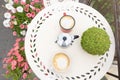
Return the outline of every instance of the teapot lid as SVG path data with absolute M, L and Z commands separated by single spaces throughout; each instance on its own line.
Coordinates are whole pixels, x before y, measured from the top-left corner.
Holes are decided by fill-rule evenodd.
M 60 46 L 65 47 L 69 46 L 72 42 L 72 38 L 70 34 L 66 33 L 63 33 L 59 35 L 57 41 L 57 42 Z

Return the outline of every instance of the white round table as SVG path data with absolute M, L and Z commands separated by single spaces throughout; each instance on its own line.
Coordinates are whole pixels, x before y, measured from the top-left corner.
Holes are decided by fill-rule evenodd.
M 64 3 L 58 3 L 46 8 L 37 14 L 36 16 L 28 26 L 28 30 L 25 39 L 25 51 L 27 60 L 31 68 L 36 75 L 42 80 L 100 80 L 105 74 L 108 70 L 113 61 L 115 50 L 115 42 L 113 33 L 110 26 L 104 17 L 98 12 L 92 8 L 84 4 L 71 2 L 68 2 Z M 87 52 L 83 50 L 80 43 L 81 37 L 84 31 L 93 26 L 100 28 L 104 30 L 108 33 L 111 42 L 109 50 L 105 54 L 101 56 L 93 55 L 88 54 Z M 59 23 L 60 18 L 62 17 L 65 12 L 68 15 L 72 15 L 75 20 L 75 25 L 73 29 L 69 34 L 72 35 L 76 35 L 76 34 L 80 36 L 79 38 L 75 40 L 73 44 L 67 48 L 62 48 L 58 46 L 55 42 L 57 38 L 58 35 L 62 33 Z M 61 52 L 62 52 L 66 54 L 70 59 L 70 65 L 68 70 L 64 72 L 59 72 L 55 71 L 52 65 L 52 59 L 55 54 Z
M 47 7 L 48 7 L 56 3 L 69 2 L 67 1 L 71 2 L 69 1 L 78 2 L 80 1 L 78 0 L 43 0 L 44 6 Z

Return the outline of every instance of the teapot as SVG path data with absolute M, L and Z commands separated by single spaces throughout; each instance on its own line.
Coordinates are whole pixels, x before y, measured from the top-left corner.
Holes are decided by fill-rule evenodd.
M 60 33 L 62 34 L 58 35 L 57 40 L 55 42 L 61 47 L 67 47 L 71 45 L 73 44 L 71 43 L 73 43 L 75 39 L 79 38 L 79 35 L 71 35 L 67 33 Z

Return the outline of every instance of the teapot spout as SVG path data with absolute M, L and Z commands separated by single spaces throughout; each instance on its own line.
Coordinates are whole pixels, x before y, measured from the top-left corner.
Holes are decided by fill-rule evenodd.
M 79 35 L 74 35 L 74 39 L 75 39 L 79 38 Z

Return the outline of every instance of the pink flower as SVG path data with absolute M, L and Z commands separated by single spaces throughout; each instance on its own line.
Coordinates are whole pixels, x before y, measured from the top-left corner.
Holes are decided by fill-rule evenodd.
M 16 36 L 17 34 L 17 32 L 15 31 L 13 31 L 13 36 Z
M 24 41 L 25 41 L 25 38 L 21 39 Z
M 28 4 L 26 4 L 25 7 L 29 8 L 31 6 Z
M 14 48 L 13 48 L 8 52 L 7 56 L 11 56 L 13 54 L 14 50 Z
M 24 10 L 26 12 L 30 11 L 29 10 L 29 8 L 25 7 Z
M 16 42 L 13 46 L 15 47 L 13 48 L 18 47 L 19 49 L 19 42 Z M 14 50 L 16 50 L 15 48 Z
M 13 29 L 14 25 L 11 25 L 10 28 Z
M 32 12 L 31 15 L 32 18 L 36 17 L 35 16 L 35 12 Z
M 19 49 L 23 51 L 24 49 L 24 47 L 22 47 Z
M 25 25 L 21 24 L 20 27 L 22 29 L 26 28 L 25 27 Z
M 11 69 L 14 70 L 16 69 L 16 66 L 12 66 Z
M 11 19 L 14 19 L 15 18 L 14 14 L 12 17 L 11 15 Z
M 39 0 L 41 1 L 39 2 L 43 4 L 43 0 Z
M 18 4 L 19 1 L 18 0 L 14 0 L 14 3 Z
M 34 80 L 40 80 L 36 77 L 34 78 L 32 79 Z
M 13 55 L 12 57 L 9 57 L 6 61 L 6 63 L 11 63 L 13 59 Z
M 15 60 L 14 59 L 11 63 L 11 68 L 12 70 L 16 69 L 17 61 Z
M 32 73 L 32 69 L 28 69 L 30 70 L 27 72 Z
M 30 15 L 32 14 L 28 13 L 25 15 L 29 18 L 32 16 Z
M 29 10 L 30 5 L 28 4 L 26 4 L 24 8 L 24 11 L 28 12 Z
M 21 65 L 21 67 L 23 67 L 25 63 L 26 62 L 22 62 Z
M 23 60 L 23 57 L 20 55 L 17 56 L 17 61 L 20 62 L 24 61 Z
M 22 72 L 23 72 L 29 69 L 28 63 L 26 62 L 22 62 L 21 65 L 22 68 L 23 66 Z
M 43 7 L 42 7 L 41 10 L 45 8 Z
M 9 71 L 7 69 L 6 74 L 9 74 Z
M 38 0 L 34 0 L 35 3 L 38 3 L 40 1 Z
M 21 63 L 19 63 L 18 62 L 17 67 L 21 68 Z
M 36 10 L 34 6 L 32 9 L 34 12 Z
M 26 30 L 28 27 L 26 24 L 25 26 Z
M 36 8 L 36 12 L 39 12 L 41 10 L 38 8 Z
M 18 55 L 19 57 L 19 51 L 17 50 L 15 50 L 13 54 L 13 55 L 17 57 Z
M 2 62 L 2 63 L 6 63 L 7 59 L 8 58 L 4 58 Z
M 20 5 L 25 5 L 27 3 L 23 1 L 19 2 L 22 4 Z
M 11 56 L 12 54 L 12 52 L 8 52 L 7 56 Z
M 3 64 L 3 68 L 6 69 L 7 68 L 7 64 Z
M 22 75 L 23 79 L 26 79 L 27 75 L 27 73 L 23 73 L 23 77 Z
M 28 70 L 29 67 L 27 62 L 25 62 L 24 66 L 24 70 Z
M 29 4 L 33 5 L 36 3 L 32 2 Z
M 34 11 L 35 11 L 35 7 L 31 5 L 30 4 L 30 8 Z
M 21 38 L 17 38 L 16 41 L 16 43 L 19 43 L 21 40 Z
M 19 49 L 19 46 L 17 46 L 15 47 L 14 48 L 15 51 Z

